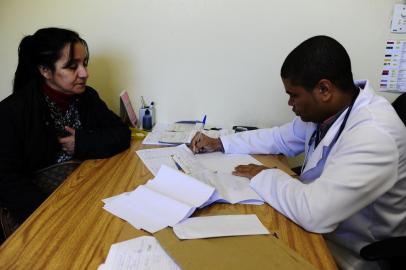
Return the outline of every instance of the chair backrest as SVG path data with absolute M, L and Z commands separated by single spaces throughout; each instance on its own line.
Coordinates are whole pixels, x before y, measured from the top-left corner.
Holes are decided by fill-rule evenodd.
M 402 93 L 392 104 L 392 105 L 403 122 L 406 126 L 406 93 Z
M 70 160 L 62 163 L 55 164 L 40 170 L 35 173 L 35 177 L 33 180 L 34 184 L 35 184 L 39 187 L 41 191 L 48 195 L 49 195 L 69 176 L 81 163 L 81 161 L 74 160 Z
M 360 256 L 364 259 L 370 261 L 376 261 L 379 265 L 382 270 L 389 270 L 406 269 L 406 253 L 405 249 L 406 243 L 406 236 L 398 236 L 389 238 L 375 242 L 363 247 L 360 251 Z

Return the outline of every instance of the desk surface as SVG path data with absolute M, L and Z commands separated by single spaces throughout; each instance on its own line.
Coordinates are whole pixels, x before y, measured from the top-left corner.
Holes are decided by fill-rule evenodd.
M 111 245 L 121 239 L 123 230 L 128 230 L 128 223 L 110 214 L 102 208 L 102 199 L 128 191 L 152 178 L 152 175 L 133 151 L 143 147 L 139 141 L 134 141 L 130 149 L 109 159 L 93 160 L 85 161 L 20 227 L 0 248 L 0 263 L 2 269 L 96 269 L 106 258 Z M 307 232 L 299 227 L 269 206 L 265 204 L 261 206 L 246 205 L 215 204 L 199 211 L 197 215 L 213 214 L 226 209 L 243 213 L 255 213 L 269 230 L 277 233 L 280 239 L 319 269 L 336 269 L 333 259 L 321 235 Z M 276 156 L 254 156 L 268 166 L 275 165 L 288 172 L 289 168 Z M 139 235 L 146 233 L 138 230 Z

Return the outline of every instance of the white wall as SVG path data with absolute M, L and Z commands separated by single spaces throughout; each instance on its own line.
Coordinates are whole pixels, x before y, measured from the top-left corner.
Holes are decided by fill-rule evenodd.
M 129 91 L 133 103 L 138 109 L 141 95 L 157 104 L 157 117 L 160 122 L 201 118 L 205 113 L 209 124 L 239 124 L 263 126 L 277 125 L 290 120 L 294 116 L 287 104 L 287 99 L 279 77 L 280 66 L 289 52 L 302 41 L 314 35 L 325 34 L 334 37 L 346 47 L 352 59 L 355 78 L 369 78 L 376 89 L 383 61 L 384 43 L 387 38 L 403 38 L 404 36 L 390 34 L 389 28 L 393 4 L 403 2 L 392 0 L 293 0 L 287 1 L 255 0 L 88 0 L 54 1 L 46 0 L 0 0 L 1 63 L 0 68 L 0 100 L 10 94 L 13 75 L 17 62 L 17 47 L 23 36 L 34 32 L 41 27 L 56 26 L 77 30 L 89 44 L 91 56 L 89 84 L 95 87 L 110 107 L 118 111 L 118 95 L 123 88 Z M 395 99 L 396 94 L 384 94 L 390 100 Z

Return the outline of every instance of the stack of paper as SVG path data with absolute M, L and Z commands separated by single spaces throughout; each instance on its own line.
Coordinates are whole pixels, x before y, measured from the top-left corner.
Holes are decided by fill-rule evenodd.
M 155 175 L 161 165 L 165 165 L 177 170 L 176 162 L 180 166 L 185 173 L 202 182 L 208 185 L 215 187 L 216 191 L 214 195 L 206 203 L 206 205 L 216 201 L 221 202 L 249 204 L 263 204 L 263 200 L 249 185 L 249 180 L 246 178 L 232 175 L 232 172 L 237 165 L 254 163 L 259 165 L 262 164 L 249 155 L 226 155 L 222 153 L 210 153 L 199 155 L 194 155 L 190 149 L 185 144 L 180 146 L 168 148 L 160 148 L 141 150 L 136 152 L 150 171 Z
M 152 132 L 150 132 L 144 140 L 142 144 L 149 145 L 176 145 L 186 143 L 186 144 L 190 143 L 194 136 L 198 131 L 203 133 L 208 136 L 213 138 L 217 138 L 221 136 L 228 135 L 234 133 L 234 130 L 227 129 L 215 130 L 204 130 L 201 123 L 193 124 L 181 124 L 177 123 L 173 124 L 164 124 L 160 123 L 155 126 Z
M 137 187 L 134 191 L 116 196 L 103 201 L 105 202 L 104 209 L 113 214 L 125 220 L 138 229 L 143 229 L 151 233 L 158 231 L 168 226 L 172 226 L 191 215 L 197 207 L 204 205 L 214 193 L 214 188 L 203 183 L 189 176 L 172 169 L 166 166 L 162 166 L 155 178 L 149 181 L 144 185 Z
M 144 236 L 118 243 L 112 245 L 110 249 L 105 263 L 99 266 L 98 270 L 130 270 L 134 269 L 141 270 L 150 270 L 154 269 L 171 270 L 180 270 L 176 263 L 165 252 L 154 237 L 148 236 Z

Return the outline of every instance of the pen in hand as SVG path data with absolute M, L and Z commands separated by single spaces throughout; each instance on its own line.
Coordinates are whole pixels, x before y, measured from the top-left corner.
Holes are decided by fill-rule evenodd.
M 219 138 L 212 138 L 206 135 L 201 132 L 198 132 L 193 138 L 189 147 L 192 151 L 192 152 L 196 154 L 198 153 L 202 153 L 220 151 L 222 150 L 222 146 L 221 142 Z
M 202 133 L 201 132 L 197 132 L 193 139 L 192 138 L 191 145 L 191 149 L 194 154 L 196 154 L 200 152 L 200 150 L 197 144 L 200 143 L 202 137 Z
M 207 115 L 204 115 L 202 122 L 202 128 L 204 129 L 207 117 Z

